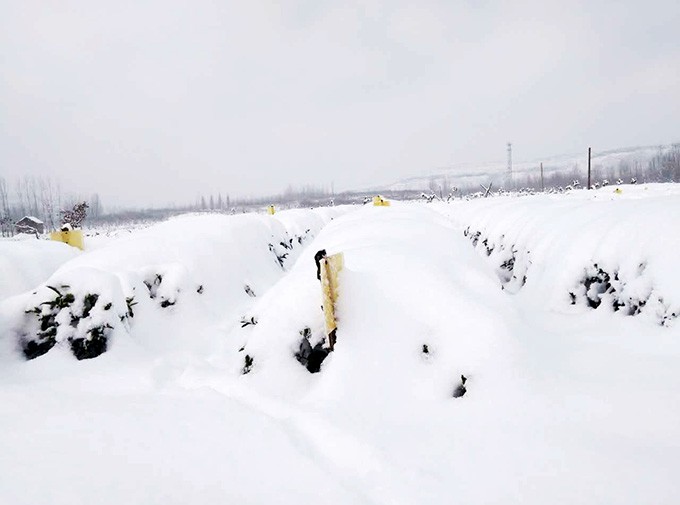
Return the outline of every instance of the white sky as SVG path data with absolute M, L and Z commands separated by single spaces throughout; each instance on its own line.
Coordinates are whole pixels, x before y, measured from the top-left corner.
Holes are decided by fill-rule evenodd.
M 503 160 L 507 141 L 513 141 L 515 160 L 579 151 L 680 141 L 680 1 L 413 1 L 365 2 L 315 0 L 268 2 L 252 1 L 98 0 L 0 0 L 0 175 L 11 181 L 22 175 L 50 176 L 83 195 L 99 191 L 105 205 L 157 205 L 172 201 L 186 204 L 201 194 L 259 195 L 282 191 L 288 184 L 335 185 L 336 190 L 388 182 L 457 162 Z

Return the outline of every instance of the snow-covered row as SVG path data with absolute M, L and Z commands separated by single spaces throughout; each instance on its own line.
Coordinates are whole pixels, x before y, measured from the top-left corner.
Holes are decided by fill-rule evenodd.
M 680 273 L 677 268 L 677 252 L 680 248 L 680 192 L 676 186 L 659 184 L 619 188 L 604 188 L 593 191 L 578 190 L 563 196 L 541 195 L 520 198 L 509 196 L 481 199 L 436 206 L 458 223 L 466 237 L 495 268 L 505 290 L 514 293 L 520 290 L 544 307 L 559 311 L 580 311 L 586 307 L 632 315 L 638 315 L 657 324 L 668 325 L 680 314 Z
M 286 266 L 291 264 L 301 248 L 334 216 L 346 212 L 348 208 L 285 211 L 275 215 L 192 215 L 179 217 L 119 239 L 80 255 L 63 264 L 49 279 L 30 293 L 7 300 L 0 308 L 0 330 L 5 352 L 12 354 L 12 347 L 20 347 L 28 359 L 40 356 L 56 345 L 70 346 L 73 353 L 80 358 L 96 357 L 107 349 L 110 342 L 134 332 L 139 342 L 163 352 L 182 347 L 199 351 L 217 340 L 213 326 L 228 313 L 236 312 L 252 303 L 251 298 L 263 293 L 281 277 Z M 40 260 L 49 255 L 51 248 L 40 255 Z M 13 263 L 21 264 L 23 260 L 12 258 Z M 44 250 L 50 242 L 40 241 Z
M 320 284 L 316 276 L 314 254 L 323 248 L 330 255 L 342 251 L 346 266 L 341 274 L 342 289 L 338 310 L 341 330 L 335 354 L 329 355 L 322 381 L 347 380 L 357 381 L 351 394 L 373 396 L 379 390 L 413 401 L 423 395 L 430 399 L 449 398 L 462 373 L 474 375 L 486 357 L 491 337 L 498 346 L 496 331 L 483 329 L 500 327 L 498 316 L 474 302 L 474 295 L 479 285 L 491 287 L 495 281 L 491 273 L 475 266 L 473 251 L 463 250 L 464 258 L 456 258 L 453 247 L 463 242 L 447 220 L 426 207 L 396 204 L 390 209 L 367 207 L 326 227 L 312 245 L 304 251 L 293 269 L 249 309 L 248 315 L 256 318 L 258 324 L 234 329 L 228 340 L 233 349 L 239 349 L 238 357 L 231 370 L 235 373 L 243 369 L 245 354 L 253 359 L 252 369 L 247 376 L 248 384 L 282 394 L 291 385 L 280 381 L 279 376 L 304 378 L 303 390 L 315 380 L 294 357 L 307 338 L 312 346 L 325 339 Z M 421 366 L 419 379 L 429 383 L 426 391 L 399 371 Z M 371 378 L 362 389 L 358 386 L 366 379 L 354 369 L 361 360 L 375 368 L 366 371 Z M 503 295 L 499 294 L 488 304 L 503 303 Z M 302 392 L 296 383 L 290 393 L 298 397 Z M 482 336 L 471 339 L 466 338 L 480 329 Z

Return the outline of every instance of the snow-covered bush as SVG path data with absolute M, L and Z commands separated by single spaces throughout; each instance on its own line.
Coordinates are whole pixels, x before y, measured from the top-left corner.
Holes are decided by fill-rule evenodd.
M 299 350 L 295 354 L 295 358 L 311 373 L 315 373 L 320 371 L 321 365 L 330 352 L 325 346 L 325 338 L 322 337 L 314 339 L 310 328 L 306 327 L 300 331 L 301 338 Z
M 634 316 L 641 314 L 647 315 L 664 327 L 678 316 L 680 307 L 674 308 L 664 302 L 664 297 L 655 292 L 650 280 L 645 273 L 646 265 L 642 262 L 635 271 L 621 273 L 619 269 L 608 271 L 595 263 L 584 269 L 584 276 L 576 282 L 576 287 L 568 293 L 571 304 L 585 303 L 590 308 L 610 307 L 615 312 L 620 312 L 625 315 Z
M 81 284 L 76 281 L 75 285 L 61 284 L 57 286 L 47 285 L 41 287 L 32 294 L 25 312 L 24 324 L 19 333 L 19 342 L 25 357 L 30 360 L 45 354 L 57 344 L 67 344 L 75 357 L 80 360 L 94 358 L 106 351 L 108 347 L 108 342 L 113 330 L 118 327 L 128 330 L 127 321 L 133 314 L 134 297 L 123 297 L 120 289 L 115 289 L 115 281 L 102 273 L 99 280 L 108 280 L 108 283 L 102 283 L 100 292 L 93 291 L 90 283 Z
M 464 236 L 471 240 L 473 247 L 484 251 L 485 255 L 491 260 L 504 290 L 508 290 L 511 292 L 516 292 L 525 284 L 527 279 L 526 275 L 528 267 L 530 263 L 528 251 L 520 250 L 513 244 L 506 244 L 504 235 L 501 235 L 496 241 L 492 240 L 488 237 L 483 237 L 480 230 L 472 232 L 468 226 L 463 232 Z
M 148 267 L 142 270 L 143 282 L 148 291 L 148 295 L 150 299 L 156 301 L 161 308 L 167 308 L 173 306 L 177 303 L 182 287 L 189 291 L 196 283 L 191 281 L 185 268 L 180 265 L 171 265 Z M 201 295 L 204 289 L 202 283 L 192 290 Z

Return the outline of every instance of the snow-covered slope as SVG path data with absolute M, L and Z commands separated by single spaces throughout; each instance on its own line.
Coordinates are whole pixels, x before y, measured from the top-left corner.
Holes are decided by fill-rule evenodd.
M 592 260 L 622 273 L 644 254 L 645 278 L 672 305 L 680 292 L 669 271 L 675 251 L 664 250 L 663 241 L 673 247 L 680 241 L 678 227 L 650 224 L 677 219 L 679 193 L 663 185 L 615 193 L 609 191 L 517 198 L 508 197 L 433 205 L 393 202 L 393 206 L 330 209 L 214 219 L 187 217 L 154 227 L 138 237 L 114 242 L 65 264 L 49 282 L 76 280 L 90 290 L 88 271 L 108 275 L 123 290 L 136 286 L 135 316 L 112 334 L 110 348 L 95 359 L 75 361 L 65 340 L 43 355 L 25 362 L 15 344 L 32 293 L 0 301 L 0 474 L 0 502 L 13 504 L 54 503 L 263 503 L 402 504 L 424 503 L 637 503 L 675 504 L 679 496 L 674 469 L 680 467 L 680 405 L 675 399 L 680 386 L 680 325 L 672 319 L 663 327 L 655 317 L 625 317 L 604 307 L 592 310 L 584 297 L 573 306 L 569 295 Z M 306 333 L 313 344 L 323 339 L 321 293 L 313 255 L 319 250 L 345 253 L 345 267 L 340 276 L 337 345 L 315 374 L 295 359 Z M 511 271 L 498 265 L 501 243 L 527 251 L 527 262 L 516 258 Z M 308 232 L 292 251 L 280 244 Z M 498 250 L 487 256 L 481 242 L 487 237 Z M 467 378 L 465 395 L 455 398 L 463 375 Z M 159 271 L 164 279 L 158 287 L 152 282 Z M 620 216 L 636 231 L 627 234 Z M 526 283 L 511 279 L 522 270 Z M 158 305 L 163 299 L 177 302 L 164 308 Z M 475 248 L 470 233 L 480 231 Z M 244 293 L 247 282 L 256 296 Z

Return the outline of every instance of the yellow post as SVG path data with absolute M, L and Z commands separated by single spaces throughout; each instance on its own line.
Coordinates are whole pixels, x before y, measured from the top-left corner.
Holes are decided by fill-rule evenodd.
M 269 215 L 274 215 L 275 213 L 275 209 L 274 205 L 269 205 L 267 211 Z
M 373 205 L 376 206 L 390 206 L 390 201 L 385 199 L 381 195 L 377 195 L 373 197 Z
M 68 231 L 60 231 L 52 232 L 50 236 L 51 240 L 63 242 L 73 247 L 83 250 L 84 246 L 83 241 L 82 230 L 70 230 Z
M 321 258 L 319 263 L 320 269 L 320 277 L 322 288 L 322 296 L 326 335 L 328 336 L 328 344 L 331 352 L 334 348 L 336 337 L 337 321 L 335 312 L 335 308 L 339 290 L 338 273 L 343 269 L 344 263 L 344 256 L 342 252 L 331 256 Z

